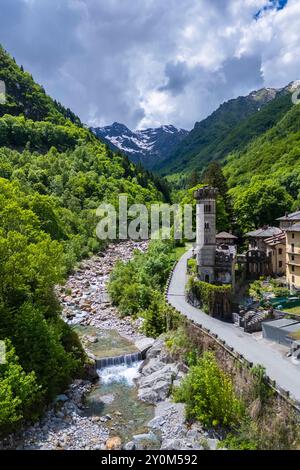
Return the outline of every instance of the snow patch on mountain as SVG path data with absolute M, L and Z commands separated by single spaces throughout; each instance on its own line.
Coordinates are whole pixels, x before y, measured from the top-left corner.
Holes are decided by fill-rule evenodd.
M 91 129 L 97 137 L 104 141 L 115 150 L 118 149 L 127 154 L 130 159 L 135 163 L 140 163 L 147 168 L 151 169 L 156 164 L 168 158 L 170 154 L 179 143 L 188 135 L 188 131 L 183 129 L 179 129 L 172 125 L 164 125 L 160 127 L 132 131 L 123 124 L 116 122 L 109 126 L 94 128 Z

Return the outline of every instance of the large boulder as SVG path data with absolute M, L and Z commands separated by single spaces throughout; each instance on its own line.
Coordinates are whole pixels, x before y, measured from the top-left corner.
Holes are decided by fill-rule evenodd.
M 141 372 L 143 376 L 147 376 L 151 374 L 160 370 L 165 367 L 165 364 L 158 359 L 156 358 L 152 358 L 148 360 L 142 368 Z
M 152 347 L 154 343 L 154 339 L 152 338 L 143 338 L 143 339 L 136 341 L 135 344 L 136 348 L 141 352 L 143 358 L 145 357 L 148 350 Z
M 153 358 L 158 357 L 164 346 L 164 339 L 160 338 L 159 337 L 153 344 L 151 348 L 147 351 L 146 358 L 149 359 Z
M 132 442 L 133 442 L 135 450 L 148 450 L 159 449 L 160 447 L 160 441 L 158 437 L 151 431 L 151 432 L 143 434 L 141 434 L 133 436 Z
M 189 441 L 185 439 L 176 438 L 174 439 L 168 439 L 164 441 L 163 442 L 161 446 L 161 450 L 192 450 L 190 449 L 197 450 L 202 450 L 202 447 L 198 444 L 190 442 Z
M 139 390 L 138 395 L 141 400 L 146 401 L 150 403 L 156 403 L 165 399 L 168 397 L 173 381 L 176 376 L 178 371 L 176 366 L 171 364 L 163 365 L 162 363 L 152 362 L 148 370 L 146 365 L 146 371 L 147 375 L 143 375 L 144 371 L 143 368 L 142 374 L 138 381 L 139 383 Z M 155 372 L 150 373 L 153 369 Z

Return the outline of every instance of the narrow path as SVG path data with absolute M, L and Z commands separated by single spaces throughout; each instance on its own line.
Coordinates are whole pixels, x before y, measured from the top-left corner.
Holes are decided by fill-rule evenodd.
M 292 364 L 290 360 L 271 347 L 255 339 L 252 335 L 245 332 L 232 324 L 225 323 L 209 316 L 202 311 L 190 305 L 185 298 L 185 287 L 187 279 L 186 267 L 187 265 L 187 260 L 191 255 L 190 251 L 182 256 L 176 266 L 172 276 L 167 295 L 168 302 L 184 315 L 188 318 L 209 329 L 215 333 L 238 353 L 243 355 L 247 360 L 255 364 L 260 364 L 265 367 L 267 375 L 273 380 L 275 380 L 278 386 L 290 392 L 291 396 L 300 403 L 300 367 L 296 365 Z

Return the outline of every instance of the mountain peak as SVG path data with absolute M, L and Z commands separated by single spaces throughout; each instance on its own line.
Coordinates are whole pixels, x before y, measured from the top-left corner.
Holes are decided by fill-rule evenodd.
M 108 145 L 114 149 L 118 149 L 125 153 L 134 163 L 142 163 L 145 167 L 150 169 L 168 157 L 174 149 L 189 132 L 182 129 L 178 129 L 172 125 L 163 125 L 157 128 L 144 129 L 132 131 L 123 124 L 115 122 L 112 125 L 99 128 L 93 128 L 91 129 L 97 137 L 105 141 Z

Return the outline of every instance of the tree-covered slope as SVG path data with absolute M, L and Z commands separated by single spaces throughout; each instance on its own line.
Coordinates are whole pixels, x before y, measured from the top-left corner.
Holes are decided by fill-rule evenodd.
M 80 126 L 80 119 L 69 109 L 64 108 L 61 104 L 50 98 L 45 92 L 42 86 L 38 85 L 33 79 L 30 73 L 23 70 L 23 67 L 19 67 L 0 44 L 0 80 L 5 81 L 6 91 L 6 101 L 5 105 L 1 105 L 0 112 L 0 117 L 5 114 L 18 115 L 22 114 L 27 118 L 39 121 L 44 120 L 50 121 L 59 124 L 64 124 L 67 118 Z
M 104 201 L 116 205 L 120 192 L 128 195 L 129 203 L 149 203 L 164 199 L 160 190 L 166 191 L 164 183 L 125 158 L 112 152 L 87 129 L 73 113 L 47 96 L 42 88 L 0 47 L 0 79 L 5 82 L 7 92 L 6 103 L 0 105 L 0 341 L 4 341 L 7 351 L 5 364 L 0 362 L 0 435 L 11 431 L 25 419 L 32 419 L 38 416 L 45 404 L 66 387 L 72 377 L 81 374 L 85 357 L 76 335 L 59 317 L 60 307 L 55 296 L 54 285 L 60 283 L 78 260 L 102 249 L 105 243 L 96 237 L 96 226 L 99 220 L 96 215 L 96 208 Z
M 272 89 L 264 89 L 246 96 L 231 100 L 222 105 L 210 116 L 196 125 L 190 133 L 182 142 L 171 156 L 159 169 L 162 174 L 183 173 L 188 174 L 196 169 L 201 172 L 211 160 L 221 160 L 229 153 L 243 148 L 253 139 L 273 126 L 292 106 L 288 90 L 277 91 Z
M 253 181 L 262 180 L 269 177 L 276 181 L 286 188 L 286 189 L 293 198 L 297 205 L 300 200 L 300 110 L 300 105 L 293 105 L 292 107 L 280 121 L 268 131 L 253 141 L 243 151 L 232 153 L 227 159 L 224 170 L 230 185 L 236 193 L 241 186 L 247 186 Z

